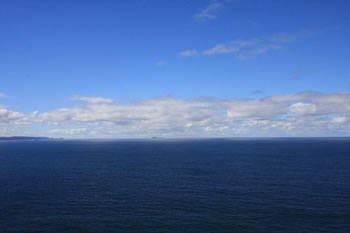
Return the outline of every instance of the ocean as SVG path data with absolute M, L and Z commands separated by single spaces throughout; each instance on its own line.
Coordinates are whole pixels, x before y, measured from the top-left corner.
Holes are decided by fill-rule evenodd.
M 239 233 L 282 232 L 289 233 L 350 232 L 350 138 L 241 138 L 237 139 L 202 139 L 96 140 L 18 141 L 0 141 L 0 233 L 15 232 L 31 233 L 46 232 L 104 232 L 141 233 L 145 232 L 200 233 L 238 232 Z

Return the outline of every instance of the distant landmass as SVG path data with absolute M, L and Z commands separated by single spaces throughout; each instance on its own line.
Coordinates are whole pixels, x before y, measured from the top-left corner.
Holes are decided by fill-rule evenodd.
M 18 140 L 23 141 L 23 140 L 32 141 L 36 141 L 51 140 L 64 139 L 62 138 L 58 138 L 42 137 L 38 137 L 22 136 L 14 136 L 12 137 L 0 137 L 0 140 L 9 140 L 14 141 Z

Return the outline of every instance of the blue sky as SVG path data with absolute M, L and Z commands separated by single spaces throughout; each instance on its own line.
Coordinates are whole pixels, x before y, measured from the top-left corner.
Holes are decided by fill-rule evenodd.
M 156 135 L 171 137 L 224 136 L 333 136 L 347 136 L 350 131 L 349 105 L 350 73 L 350 1 L 256 1 L 252 0 L 180 1 L 23 1 L 11 0 L 0 2 L 0 65 L 0 135 L 38 135 L 76 137 L 130 137 Z M 271 98 L 283 96 L 288 99 L 266 104 Z M 310 122 L 318 122 L 316 127 L 305 129 Z M 260 112 L 276 113 L 268 116 Z M 163 114 L 150 115 L 153 111 Z

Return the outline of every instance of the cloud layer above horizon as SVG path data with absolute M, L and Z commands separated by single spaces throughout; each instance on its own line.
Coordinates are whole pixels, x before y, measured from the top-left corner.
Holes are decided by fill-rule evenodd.
M 172 137 L 220 137 L 243 136 L 345 136 L 350 134 L 350 92 L 325 93 L 313 92 L 302 92 L 295 94 L 277 95 L 269 96 L 259 99 L 223 99 L 208 97 L 202 97 L 183 99 L 165 96 L 166 97 L 145 98 L 123 104 L 119 100 L 99 97 L 72 96 L 70 100 L 81 101 L 79 104 L 46 112 L 35 112 L 28 114 L 12 111 L 7 107 L 0 105 L 0 136 L 14 136 L 20 133 L 37 136 L 40 131 L 42 136 L 56 136 L 85 138 L 149 137 L 153 136 Z

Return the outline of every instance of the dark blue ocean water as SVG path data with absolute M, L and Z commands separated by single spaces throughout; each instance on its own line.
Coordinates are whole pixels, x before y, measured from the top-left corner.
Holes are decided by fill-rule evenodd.
M 174 232 L 178 233 L 231 232 L 300 232 L 350 232 L 350 139 L 343 138 L 323 139 L 241 139 L 179 140 L 65 141 L 28 141 L 0 142 L 0 232 Z

